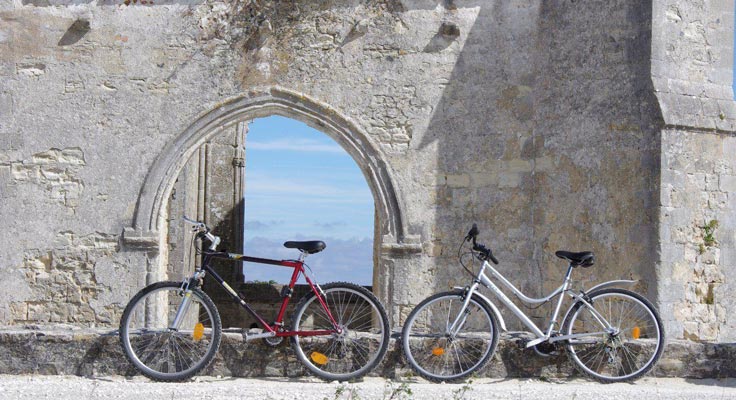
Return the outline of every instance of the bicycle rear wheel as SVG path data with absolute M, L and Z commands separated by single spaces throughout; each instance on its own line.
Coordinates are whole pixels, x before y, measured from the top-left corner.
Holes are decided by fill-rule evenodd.
M 460 380 L 480 369 L 488 362 L 496 348 L 498 337 L 497 323 L 494 315 L 485 302 L 475 297 L 471 298 L 464 316 L 460 313 L 465 297 L 465 293 L 458 291 L 435 294 L 422 301 L 409 315 L 402 331 L 402 347 L 407 360 L 416 372 L 428 380 L 438 382 Z M 456 332 L 447 332 L 458 316 L 464 318 Z
M 192 289 L 188 294 L 180 289 L 181 282 L 158 282 L 144 288 L 133 297 L 127 306 L 121 319 L 119 332 L 122 348 L 130 362 L 143 374 L 151 379 L 163 381 L 181 381 L 189 378 L 207 366 L 212 360 L 219 346 L 221 338 L 221 322 L 219 314 L 212 300 L 199 289 Z M 179 328 L 171 327 L 184 299 L 188 299 L 188 304 L 181 311 Z
M 605 383 L 633 381 L 649 371 L 659 359 L 664 347 L 664 332 L 660 317 L 650 302 L 638 294 L 624 289 L 612 288 L 589 293 L 590 302 L 598 313 L 612 326 L 614 332 L 605 332 L 605 327 L 600 324 L 589 308 L 581 302 L 576 303 L 568 314 L 563 326 L 564 335 L 591 333 L 591 335 L 569 340 L 566 346 L 567 352 L 579 371 L 592 379 Z
M 310 336 L 292 336 L 292 346 L 298 359 L 313 373 L 322 379 L 343 381 L 359 378 L 373 369 L 383 358 L 388 347 L 390 330 L 387 317 L 383 307 L 373 294 L 364 288 L 353 284 L 340 282 L 322 285 L 325 303 L 340 329 L 339 333 Z M 294 314 L 292 331 L 333 331 L 335 328 L 317 296 L 312 293 L 301 300 Z

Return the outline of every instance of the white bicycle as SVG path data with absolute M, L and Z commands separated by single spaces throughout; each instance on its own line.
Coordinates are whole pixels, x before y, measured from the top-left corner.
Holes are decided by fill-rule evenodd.
M 426 379 L 437 382 L 463 379 L 484 366 L 494 353 L 498 341 L 499 327 L 506 331 L 505 322 L 497 307 L 485 296 L 479 292 L 479 285 L 487 287 L 502 303 L 508 307 L 536 337 L 526 343 L 526 348 L 532 348 L 542 355 L 549 354 L 563 346 L 579 371 L 591 378 L 604 383 L 632 381 L 647 373 L 658 362 L 664 347 L 664 332 L 660 317 L 651 303 L 639 294 L 619 287 L 635 284 L 633 280 L 619 280 L 602 283 L 589 289 L 576 292 L 571 289 L 571 273 L 575 267 L 591 267 L 594 262 L 593 252 L 557 251 L 555 255 L 570 262 L 562 285 L 545 298 L 531 298 L 522 293 L 488 262 L 498 263 L 491 250 L 475 242 L 479 232 L 475 223 L 460 248 L 472 240 L 472 249 L 466 253 L 482 262 L 476 274 L 464 264 L 462 254 L 459 262 L 474 277 L 470 285 L 430 296 L 417 305 L 408 316 L 402 332 L 402 343 L 405 356 L 415 371 Z M 524 303 L 541 305 L 559 296 L 547 328 L 544 332 L 489 279 L 487 271 Z M 573 302 L 564 314 L 561 331 L 556 329 L 559 313 L 566 294 Z

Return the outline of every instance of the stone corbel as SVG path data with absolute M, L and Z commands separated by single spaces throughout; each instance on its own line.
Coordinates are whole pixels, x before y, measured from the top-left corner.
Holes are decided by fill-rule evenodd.
M 421 239 L 419 235 L 406 235 L 403 241 L 399 242 L 391 235 L 384 235 L 381 246 L 382 252 L 387 255 L 392 256 L 402 256 L 413 255 L 421 253 L 422 251 Z
M 126 227 L 123 232 L 122 238 L 122 242 L 125 249 L 137 251 L 147 251 L 158 250 L 159 246 L 159 236 L 157 231 L 145 231 L 140 229 L 136 229 L 132 227 Z

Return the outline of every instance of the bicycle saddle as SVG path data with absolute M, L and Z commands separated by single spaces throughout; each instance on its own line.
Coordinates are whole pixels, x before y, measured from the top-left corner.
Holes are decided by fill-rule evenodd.
M 291 248 L 298 249 L 305 252 L 309 254 L 314 254 L 320 252 L 326 248 L 326 244 L 322 241 L 288 241 L 283 244 L 287 248 Z
M 589 267 L 594 264 L 594 253 L 589 251 L 581 252 L 557 251 L 555 254 L 557 257 L 568 260 L 574 266 L 578 266 Z

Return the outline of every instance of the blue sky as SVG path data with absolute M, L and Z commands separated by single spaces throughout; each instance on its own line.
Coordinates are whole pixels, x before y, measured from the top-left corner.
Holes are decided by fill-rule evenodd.
M 372 279 L 372 254 L 374 207 L 372 195 L 363 175 L 354 160 L 330 137 L 300 122 L 279 116 L 253 120 L 250 124 L 246 140 L 245 231 L 245 254 L 255 256 L 280 259 L 296 258 L 299 252 L 283 248 L 283 242 L 290 240 L 324 240 L 328 247 L 322 252 L 308 257 L 307 262 L 315 272 L 318 283 L 342 280 L 370 286 Z M 246 281 L 273 279 L 280 283 L 288 282 L 290 269 L 247 263 L 244 272 Z

